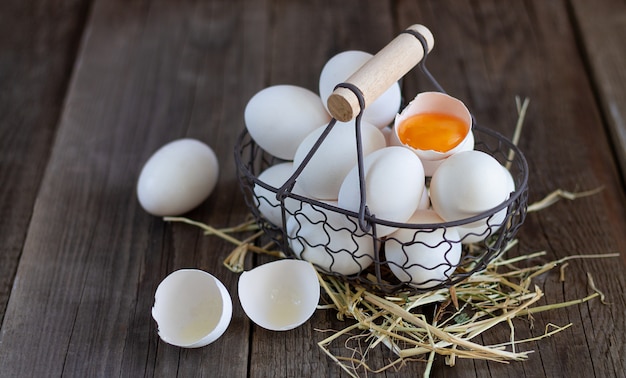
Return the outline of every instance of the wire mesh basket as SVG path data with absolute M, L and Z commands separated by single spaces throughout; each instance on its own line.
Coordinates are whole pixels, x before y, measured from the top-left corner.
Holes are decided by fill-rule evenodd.
M 514 237 L 526 217 L 528 168 L 522 152 L 509 140 L 497 132 L 480 126 L 473 121 L 472 130 L 475 140 L 474 149 L 487 153 L 508 169 L 515 184 L 515 189 L 506 200 L 494 208 L 469 218 L 443 223 L 399 223 L 377 218 L 368 212 L 365 196 L 361 195 L 361 206 L 358 212 L 349 211 L 332 204 L 291 192 L 298 175 L 297 171 L 280 187 L 275 187 L 259 179 L 260 173 L 267 168 L 285 161 L 272 156 L 257 145 L 246 130 L 242 131 L 235 146 L 235 159 L 239 182 L 246 203 L 261 229 L 290 257 L 308 260 L 314 264 L 319 271 L 365 287 L 369 290 L 387 294 L 405 291 L 414 292 L 449 287 L 484 269 L 493 259 L 499 255 Z M 443 90 L 425 67 L 425 58 L 428 48 L 422 35 L 415 35 L 423 47 L 424 55 L 418 60 L 421 70 L 439 90 Z M 358 99 L 360 112 L 365 108 L 360 87 L 342 82 L 338 87 L 348 88 Z M 280 213 L 280 221 L 273 223 L 264 216 L 259 207 L 271 208 Z M 398 231 L 386 236 L 380 236 L 379 229 L 391 226 Z M 361 176 L 363 156 L 357 139 L 357 157 Z M 438 258 L 415 259 L 416 254 L 430 254 Z M 356 116 L 354 123 L 357 130 L 360 126 L 360 117 Z M 336 116 L 327 127 L 332 127 Z M 463 234 L 456 230 L 467 230 Z

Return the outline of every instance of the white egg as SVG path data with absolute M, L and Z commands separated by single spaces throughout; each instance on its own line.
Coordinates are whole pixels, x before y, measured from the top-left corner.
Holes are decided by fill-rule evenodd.
M 337 122 L 301 173 L 297 179 L 300 188 L 311 197 L 322 200 L 337 200 L 339 189 L 346 175 L 357 162 L 356 137 L 355 126 L 353 122 Z M 378 128 L 366 122 L 361 122 L 361 132 L 363 155 L 365 156 L 374 151 L 385 147 L 385 141 L 384 136 Z M 294 159 L 294 166 L 298 167 L 327 127 L 323 125 L 311 133 L 303 140 L 296 152 Z
M 261 265 L 249 271 L 243 272 L 239 278 L 238 289 L 240 302 L 245 313 L 254 323 L 268 330 L 279 331 L 290 330 L 299 326 L 308 320 L 314 313 L 318 304 L 320 296 L 320 288 L 316 271 L 310 263 L 298 260 L 279 260 Z
M 255 142 L 263 149 L 274 156 L 287 160 L 293 160 L 296 149 L 302 140 L 312 131 L 322 125 L 328 124 L 331 118 L 318 95 L 308 89 L 291 85 L 278 85 L 265 88 L 254 95 L 247 103 L 244 114 L 244 119 L 247 130 Z
M 424 191 L 425 179 L 423 168 L 419 158 L 412 152 L 406 148 L 393 146 L 381 149 L 373 152 L 365 157 L 363 162 L 366 196 L 366 203 L 370 213 L 380 219 L 395 222 L 403 223 L 407 221 L 419 206 Z M 358 169 L 356 165 L 346 176 L 340 188 L 338 201 L 339 207 L 352 211 L 358 212 L 360 204 L 360 190 Z M 379 226 L 377 230 L 377 236 L 384 236 L 394 231 L 395 227 Z
M 510 180 L 508 173 L 495 158 L 484 152 L 472 150 L 458 153 L 447 158 L 436 171 L 432 178 L 430 186 L 430 196 L 433 209 L 446 221 L 453 221 L 468 218 L 489 210 L 497 206 L 507 199 L 511 191 Z
M 481 242 L 495 232 L 502 226 L 507 214 L 507 209 L 505 208 L 492 215 L 492 216 L 470 223 L 458 226 L 456 228 L 462 240 L 462 244 L 469 244 Z
M 152 316 L 157 323 L 159 336 L 165 342 L 179 347 L 194 348 L 205 346 L 215 341 L 226 331 L 232 316 L 232 301 L 226 288 L 218 279 L 206 272 L 195 269 L 181 269 L 170 274 L 157 286 L 154 305 L 152 309 Z
M 474 138 L 471 131 L 472 123 L 471 114 L 465 105 L 459 100 L 446 94 L 439 92 L 424 92 L 419 94 L 396 116 L 393 129 L 396 137 L 392 139 L 393 143 L 399 143 L 404 145 L 415 152 L 419 156 L 423 163 L 426 176 L 432 176 L 439 165 L 448 157 L 458 152 L 472 150 L 474 147 Z M 447 150 L 422 149 L 415 146 L 410 142 L 403 143 L 401 136 L 408 127 L 416 127 L 410 122 L 405 122 L 410 118 L 419 114 L 429 114 L 441 116 L 449 116 L 455 119 L 460 120 L 461 124 L 465 126 L 464 137 L 456 146 Z M 423 126 L 429 126 L 433 128 L 433 132 L 441 133 L 440 126 L 431 123 Z M 448 136 L 451 140 L 456 137 L 456 133 L 453 133 Z
M 508 211 L 507 207 L 490 216 L 468 224 L 464 224 L 456 227 L 462 240 L 463 244 L 468 244 L 481 242 L 502 227 L 505 222 Z M 504 167 L 502 167 L 507 183 L 507 187 L 506 191 L 511 194 L 515 189 L 515 184 L 513 178 L 508 170 Z
M 333 91 L 336 85 L 344 82 L 366 62 L 374 55 L 361 51 L 352 50 L 342 52 L 334 56 L 326 63 L 321 72 L 319 82 L 319 91 L 322 101 L 327 109 L 327 99 Z M 383 128 L 392 122 L 401 105 L 401 92 L 399 84 L 396 82 L 373 102 L 367 106 L 363 114 L 363 119 L 379 128 Z
M 173 216 L 182 214 L 191 210 L 199 205 L 211 194 L 218 180 L 219 168 L 217 157 L 211 148 L 205 144 L 195 139 L 178 139 L 163 146 L 150 157 L 143 167 L 139 176 L 137 186 L 137 194 L 140 204 L 148 213 L 158 216 Z
M 363 233 L 357 225 L 357 221 L 337 212 L 324 209 L 305 204 L 302 209 L 298 211 L 287 220 L 287 231 L 290 247 L 297 256 L 314 264 L 325 272 L 349 275 L 358 273 L 370 266 L 373 262 L 374 254 L 373 238 L 369 235 Z
M 263 216 L 270 222 L 278 226 L 282 226 L 282 210 L 280 202 L 277 198 L 276 193 L 279 188 L 290 178 L 294 170 L 294 166 L 292 162 L 283 162 L 269 167 L 259 174 L 258 179 L 262 182 L 274 188 L 274 191 L 265 188 L 259 184 L 254 185 L 255 202 L 257 207 Z M 284 205 L 287 210 L 287 214 L 292 213 L 300 207 L 300 201 L 289 197 L 284 200 Z M 297 183 L 291 191 L 291 193 L 305 196 L 304 192 Z
M 462 249 L 457 229 L 440 227 L 431 229 L 416 229 L 402 228 L 389 235 L 385 243 L 385 253 L 388 264 L 393 274 L 402 282 L 410 282 L 415 288 L 426 289 L 438 285 L 447 280 L 454 271 L 460 260 Z M 417 210 L 408 221 L 413 224 L 439 224 L 445 221 L 432 210 Z

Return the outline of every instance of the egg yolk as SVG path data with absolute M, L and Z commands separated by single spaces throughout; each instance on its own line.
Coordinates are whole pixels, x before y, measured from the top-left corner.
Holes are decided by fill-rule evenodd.
M 404 144 L 420 150 L 432 150 L 440 152 L 447 152 L 461 143 L 468 133 L 468 126 L 464 121 L 457 117 L 446 114 L 434 113 L 423 113 L 411 116 L 406 119 L 399 125 L 398 134 L 400 141 Z

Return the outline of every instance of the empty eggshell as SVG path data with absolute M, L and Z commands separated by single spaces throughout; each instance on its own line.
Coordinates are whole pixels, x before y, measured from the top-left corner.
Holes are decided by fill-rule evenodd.
M 357 221 L 337 212 L 306 204 L 287 220 L 287 231 L 290 247 L 297 256 L 314 264 L 325 272 L 349 275 L 358 273 L 365 269 L 373 263 L 374 255 L 374 246 L 372 237 L 362 232 L 357 224 Z
M 195 208 L 208 197 L 216 185 L 219 173 L 219 167 L 217 157 L 211 148 L 198 140 L 186 138 L 173 141 L 163 146 L 150 157 L 143 167 L 139 176 L 137 186 L 137 194 L 140 204 L 148 213 L 158 216 L 173 216 L 182 214 Z
M 366 203 L 371 214 L 379 219 L 401 223 L 406 222 L 420 205 L 421 199 L 424 192 L 425 180 L 423 168 L 420 160 L 414 153 L 403 147 L 392 146 L 375 151 L 366 156 L 363 160 L 366 196 Z M 360 203 L 360 189 L 358 167 L 355 166 L 346 176 L 340 188 L 338 201 L 339 207 L 358 213 Z M 377 236 L 384 236 L 394 231 L 395 227 L 385 226 L 377 226 Z
M 354 167 L 357 162 L 356 137 L 355 126 L 353 122 L 337 122 L 307 164 L 297 179 L 301 189 L 311 197 L 322 200 L 337 200 L 339 189 L 346 174 Z M 385 147 L 385 141 L 384 136 L 380 130 L 367 122 L 361 122 L 361 136 L 364 156 L 374 151 Z M 306 156 L 327 127 L 323 126 L 318 128 L 308 135 L 298 147 L 294 159 L 294 166 L 298 167 L 304 160 Z
M 258 92 L 248 101 L 244 113 L 244 119 L 247 130 L 252 138 L 259 146 L 272 155 L 285 160 L 293 160 L 296 149 L 302 140 L 312 131 L 322 125 L 328 124 L 331 118 L 318 95 L 308 89 L 292 85 L 278 85 L 268 87 Z
M 206 272 L 195 269 L 181 269 L 170 274 L 157 286 L 154 305 L 152 309 L 152 316 L 157 323 L 159 336 L 165 342 L 179 347 L 194 348 L 205 346 L 215 341 L 226 331 L 232 316 L 232 302 L 228 291 L 218 279 Z
M 361 51 L 351 50 L 342 52 L 332 57 L 324 66 L 321 72 L 319 82 L 319 91 L 322 101 L 327 109 L 327 99 L 333 91 L 336 85 L 344 82 L 365 63 L 374 55 Z M 363 119 L 379 128 L 383 128 L 391 123 L 400 107 L 401 103 L 401 92 L 399 84 L 396 82 L 380 96 L 370 104 L 368 104 L 363 114 Z
M 462 248 L 457 230 L 453 228 L 442 228 L 424 229 L 419 230 L 406 228 L 399 229 L 388 236 L 385 245 L 386 259 L 393 274 L 402 282 L 410 282 L 412 286 L 421 289 L 431 288 L 447 280 L 454 271 L 460 260 Z M 432 210 L 418 210 L 411 217 L 408 223 L 415 224 L 437 224 L 444 223 L 443 219 Z
M 243 272 L 239 279 L 238 288 L 240 302 L 247 316 L 256 324 L 266 329 L 276 331 L 285 331 L 298 327 L 309 319 L 315 311 L 320 297 L 320 288 L 316 271 L 309 262 L 298 260 L 279 260 L 261 265 L 249 271 Z

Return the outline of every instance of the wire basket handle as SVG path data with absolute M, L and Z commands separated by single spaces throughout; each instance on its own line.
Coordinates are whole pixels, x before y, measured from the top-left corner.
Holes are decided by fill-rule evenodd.
M 358 97 L 354 91 L 354 87 L 358 88 L 365 102 L 364 107 L 370 104 L 389 88 L 393 83 L 399 80 L 423 59 L 432 49 L 434 45 L 434 38 L 429 29 L 422 25 L 416 24 L 407 28 L 369 60 L 357 71 L 344 82 L 350 84 L 352 89 L 341 87 L 336 88 L 327 101 L 329 111 L 334 118 L 343 122 L 352 121 L 361 111 Z M 424 41 L 429 48 L 425 52 Z
M 357 159 L 360 193 L 360 204 L 358 212 L 358 222 L 362 231 L 367 232 L 372 228 L 368 219 L 376 214 L 370 214 L 366 204 L 366 194 L 360 122 L 362 112 L 368 104 L 372 102 L 425 58 L 434 46 L 434 38 L 429 29 L 422 25 L 416 24 L 406 29 L 370 59 L 344 82 L 337 85 L 327 101 L 329 111 L 333 117 L 331 121 L 291 176 L 278 190 L 276 197 L 282 204 L 294 186 L 297 178 L 335 125 L 336 121 L 349 122 L 355 118 Z

